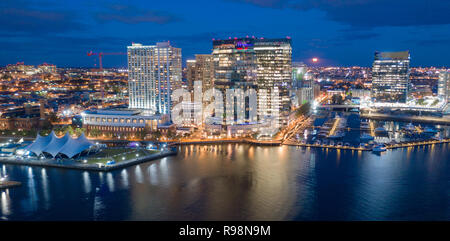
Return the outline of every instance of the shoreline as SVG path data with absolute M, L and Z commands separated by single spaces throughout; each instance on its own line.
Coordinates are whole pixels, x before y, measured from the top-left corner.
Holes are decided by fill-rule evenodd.
M 89 171 L 106 172 L 115 170 L 135 165 L 154 160 L 163 158 L 169 156 L 175 155 L 178 153 L 175 151 L 165 151 L 146 156 L 132 159 L 124 161 L 114 164 L 101 167 L 95 164 L 91 164 L 73 163 L 72 164 L 54 163 L 51 162 L 47 159 L 43 161 L 35 160 L 36 161 L 21 160 L 5 158 L 0 158 L 0 163 L 7 164 L 29 166 L 35 166 L 68 169 L 82 170 Z
M 25 160 L 11 159 L 11 157 L 0 157 L 0 163 L 6 164 L 28 166 L 35 166 L 57 168 L 79 170 L 89 171 L 106 172 L 115 170 L 135 165 L 154 160 L 163 158 L 168 156 L 177 155 L 177 151 L 171 150 L 157 153 L 146 156 L 123 161 L 110 165 L 105 165 L 101 167 L 95 164 L 86 164 L 77 162 L 73 163 L 59 163 L 54 160 L 48 159 L 42 160 Z M 372 151 L 372 148 L 362 148 L 342 146 L 333 146 L 320 144 L 289 143 L 283 143 L 280 141 L 268 141 L 264 142 L 258 141 L 254 141 L 247 139 L 240 140 L 210 140 L 204 141 L 200 140 L 194 141 L 169 142 L 169 146 L 194 145 L 217 144 L 237 143 L 261 146 L 279 146 L 283 145 L 290 146 L 298 146 L 315 148 L 344 150 L 361 151 Z M 444 139 L 440 141 L 434 140 L 422 141 L 392 145 L 386 144 L 386 149 L 408 148 L 409 147 L 421 146 L 450 143 L 450 139 Z
M 7 189 L 20 186 L 23 184 L 21 182 L 11 181 L 3 181 L 5 182 L 0 182 L 0 189 Z

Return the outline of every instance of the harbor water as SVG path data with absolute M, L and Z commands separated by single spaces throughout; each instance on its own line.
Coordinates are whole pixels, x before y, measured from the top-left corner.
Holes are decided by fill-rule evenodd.
M 330 149 L 319 149 L 289 146 L 254 146 L 246 144 L 222 144 L 218 145 L 192 145 L 180 146 L 177 155 L 106 173 L 0 164 L 0 172 L 11 180 L 22 182 L 21 186 L 0 191 L 0 220 L 6 220 L 450 220 L 450 186 L 450 144 L 423 146 L 389 150 L 379 155 L 370 152 Z

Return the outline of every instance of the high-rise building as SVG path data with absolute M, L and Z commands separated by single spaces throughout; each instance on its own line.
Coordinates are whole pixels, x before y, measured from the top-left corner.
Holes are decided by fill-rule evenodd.
M 308 69 L 306 65 L 302 62 L 298 62 L 296 63 L 292 63 L 292 87 L 293 89 L 297 88 L 308 87 L 312 87 L 312 79 L 307 79 L 306 76 L 305 76 Z
M 450 100 L 449 96 L 450 94 L 450 71 L 441 71 L 439 75 L 438 86 L 438 96 L 440 97 L 447 102 L 449 102 Z
M 375 52 L 375 57 L 372 70 L 372 97 L 376 102 L 406 103 L 410 83 L 409 76 L 410 72 L 409 68 L 410 62 L 410 55 L 409 51 L 405 51 L 401 52 Z
M 193 89 L 193 84 L 196 79 L 196 61 L 195 59 L 191 59 L 186 61 L 186 77 L 187 89 L 190 91 L 194 90 Z
M 187 77 L 188 89 L 192 91 L 194 81 L 202 81 L 202 87 L 203 91 L 210 89 L 214 87 L 214 64 L 213 60 L 212 55 L 208 54 L 195 54 L 195 60 L 187 60 Z
M 291 110 L 291 103 L 289 93 L 292 82 L 292 57 L 291 38 L 285 38 L 283 39 L 257 39 L 254 44 L 254 48 L 256 57 L 257 72 L 258 106 L 258 113 L 260 116 L 275 115 L 275 126 L 286 125 L 288 122 L 288 117 Z M 268 90 L 266 91 L 259 91 L 261 90 Z
M 143 109 L 162 114 L 170 114 L 172 104 L 171 97 L 172 91 L 181 87 L 181 49 L 172 47 L 169 42 L 160 42 L 155 45 L 145 46 L 141 44 L 135 43 L 128 47 L 128 56 L 129 108 L 136 109 Z
M 292 77 L 292 55 L 291 42 L 290 38 L 280 39 L 247 38 L 237 38 L 225 40 L 213 40 L 213 47 L 214 75 L 214 86 L 223 92 L 227 89 L 242 89 L 253 88 L 258 91 L 258 112 L 259 120 L 261 120 L 266 116 L 278 116 L 279 118 L 275 120 L 277 125 L 287 123 L 287 119 L 290 109 L 289 89 L 291 85 Z

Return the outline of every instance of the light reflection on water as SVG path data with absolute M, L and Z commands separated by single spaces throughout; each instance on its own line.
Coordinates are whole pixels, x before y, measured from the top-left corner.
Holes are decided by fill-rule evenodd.
M 27 184 L 1 193 L 1 214 L 3 219 L 20 220 L 217 220 L 448 220 L 450 216 L 448 211 L 447 184 L 450 179 L 448 160 L 450 160 L 449 145 L 436 145 L 424 147 L 390 150 L 380 155 L 360 151 L 288 147 L 269 147 L 232 144 L 219 145 L 181 146 L 178 155 L 157 160 L 108 173 L 15 166 L 8 165 L 9 178 Z

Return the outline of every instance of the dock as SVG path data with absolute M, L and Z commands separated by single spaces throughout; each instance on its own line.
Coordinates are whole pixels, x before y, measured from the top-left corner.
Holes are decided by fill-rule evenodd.
M 0 189 L 4 189 L 20 186 L 21 184 L 21 182 L 11 181 L 2 181 L 4 182 L 0 182 Z
M 429 140 L 413 142 L 404 143 L 392 144 L 385 144 L 387 150 L 388 149 L 405 148 L 419 146 L 424 146 L 437 144 L 441 144 L 450 143 L 450 139 L 444 139 L 442 140 Z M 299 143 L 291 142 L 282 143 L 285 145 L 296 146 L 310 147 L 317 148 L 323 148 L 338 149 L 345 150 L 366 151 L 372 151 L 372 149 L 370 148 L 359 147 L 345 146 L 335 146 L 331 145 L 315 144 Z

